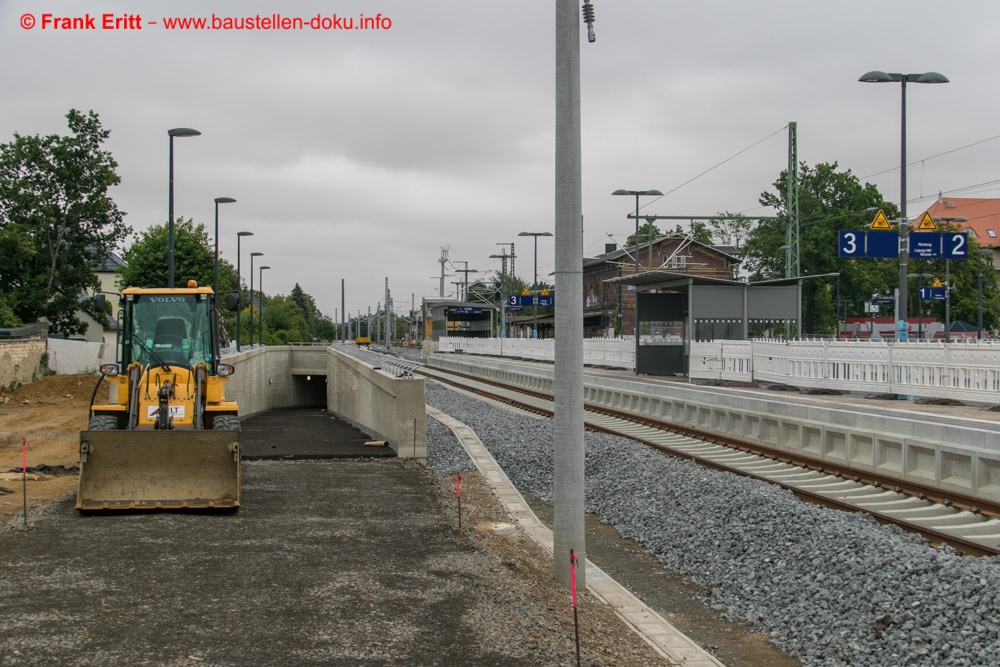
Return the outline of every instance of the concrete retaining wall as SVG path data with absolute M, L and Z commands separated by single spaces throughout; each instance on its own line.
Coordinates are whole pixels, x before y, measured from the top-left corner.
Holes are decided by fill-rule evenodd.
M 1000 439 L 995 431 L 856 411 L 841 407 L 788 402 L 737 391 L 717 392 L 687 384 L 653 383 L 604 376 L 585 379 L 585 402 L 666 421 L 826 461 L 994 501 L 1000 500 Z M 512 366 L 500 360 L 437 354 L 429 358 L 430 365 L 547 392 L 552 392 L 554 369 Z
M 43 356 L 46 352 L 46 341 L 42 339 L 0 341 L 0 386 L 11 387 L 31 382 L 41 377 L 44 371 L 41 361 Z
M 425 399 L 423 378 L 396 378 L 337 350 L 327 349 L 330 359 L 327 392 L 329 409 L 379 439 L 386 440 L 396 451 L 398 456 L 426 461 Z
M 426 460 L 425 400 L 423 379 L 395 378 L 345 354 L 323 347 L 272 346 L 248 350 L 225 356 L 224 361 L 235 366 L 236 372 L 226 385 L 226 399 L 238 401 L 240 417 L 247 417 L 269 410 L 301 405 L 303 398 L 317 395 L 317 391 L 306 390 L 306 383 L 325 383 L 325 390 L 318 388 L 318 393 L 325 394 L 327 409 L 376 439 L 386 440 L 401 457 Z

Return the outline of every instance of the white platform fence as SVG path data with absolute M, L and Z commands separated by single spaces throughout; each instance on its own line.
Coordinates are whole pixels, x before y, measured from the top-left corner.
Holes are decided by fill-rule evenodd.
M 737 382 L 780 383 L 808 389 L 831 389 L 867 393 L 892 393 L 917 397 L 947 398 L 976 403 L 1000 403 L 1000 342 L 967 340 L 953 342 L 929 341 L 898 343 L 890 341 L 785 340 L 756 339 L 748 341 L 723 340 L 691 342 L 689 379 Z M 554 360 L 554 340 L 458 338 L 450 337 L 438 341 L 438 351 L 488 355 L 550 362 Z M 614 367 L 634 371 L 634 339 L 584 339 L 584 362 L 589 365 Z

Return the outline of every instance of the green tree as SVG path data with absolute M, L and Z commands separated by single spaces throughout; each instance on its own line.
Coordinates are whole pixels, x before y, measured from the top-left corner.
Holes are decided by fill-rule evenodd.
M 838 258 L 838 230 L 861 230 L 867 228 L 874 215 L 871 209 L 882 208 L 890 219 L 898 216 L 897 209 L 885 201 L 875 186 L 868 183 L 863 185 L 850 170 L 838 171 L 837 163 L 821 163 L 812 168 L 801 162 L 799 180 L 799 255 L 801 276 L 839 273 L 839 279 L 803 280 L 803 333 L 826 334 L 835 332 L 837 327 L 836 296 L 854 305 L 849 314 L 860 314 L 860 305 L 875 293 L 891 294 L 891 289 L 898 284 L 898 264 L 892 260 Z M 777 219 L 763 220 L 749 233 L 744 249 L 744 265 L 753 280 L 785 276 L 786 253 L 779 248 L 786 243 L 787 210 L 786 193 L 787 171 L 783 171 L 773 185 L 777 193 L 764 192 L 759 202 L 778 211 Z
M 124 258 L 127 264 L 121 275 L 121 286 L 126 287 L 163 287 L 167 286 L 168 268 L 167 264 L 169 236 L 168 223 L 153 226 L 140 233 L 137 239 L 124 252 Z M 204 225 L 179 216 L 174 223 L 175 271 L 175 286 L 184 287 L 190 279 L 196 280 L 199 286 L 214 286 L 214 243 L 210 240 Z M 235 268 L 227 261 L 219 258 L 220 293 L 237 290 Z
M 296 302 L 289 296 L 278 295 L 265 301 L 264 310 L 264 319 L 265 325 L 264 340 L 265 344 L 286 344 L 290 342 L 300 342 L 312 339 L 303 312 Z
M 646 244 L 653 240 L 663 235 L 659 227 L 652 220 L 648 220 L 638 228 L 638 237 L 641 244 Z M 634 248 L 636 243 L 636 234 L 631 234 L 626 241 L 626 246 Z
M 290 297 L 300 309 L 306 322 L 310 327 L 315 319 L 319 314 L 314 298 L 305 292 L 297 282 L 291 292 Z
M 121 181 L 116 171 L 118 165 L 110 153 L 100 148 L 111 133 L 103 128 L 96 113 L 71 109 L 66 116 L 71 135 L 23 136 L 15 133 L 12 142 L 0 145 L 0 296 L 15 318 L 26 322 L 48 319 L 51 330 L 82 334 L 85 326 L 76 316 L 83 291 L 99 287 L 93 267 L 128 234 L 123 213 L 108 194 L 109 189 Z
M 707 225 L 716 244 L 721 245 L 727 245 L 736 248 L 738 254 L 742 252 L 743 247 L 755 225 L 756 221 L 739 213 L 720 212 L 719 217 L 708 221 Z
M 933 279 L 923 280 L 923 287 L 931 286 L 935 278 L 944 285 L 949 276 L 952 287 L 951 298 L 951 321 L 963 321 L 974 326 L 978 324 L 980 273 L 982 277 L 983 330 L 993 330 L 1000 327 L 1000 294 L 997 289 L 996 275 L 991 263 L 991 257 L 980 255 L 981 246 L 969 237 L 968 258 L 951 260 L 948 268 L 944 259 L 925 260 L 909 259 L 908 273 L 933 275 Z M 918 290 L 921 282 L 911 278 L 908 282 L 909 302 L 908 316 L 916 318 L 921 311 L 925 318 L 934 318 L 943 323 L 946 319 L 945 301 L 918 302 Z

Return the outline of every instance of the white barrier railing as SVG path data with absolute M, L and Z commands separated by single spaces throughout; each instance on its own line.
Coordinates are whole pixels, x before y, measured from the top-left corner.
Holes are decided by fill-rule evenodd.
M 690 344 L 689 378 L 693 380 L 780 383 L 814 389 L 837 389 L 843 391 L 889 393 L 987 403 L 1000 403 L 1000 342 L 969 340 L 951 342 L 933 341 L 898 343 L 888 341 L 786 340 L 755 339 L 751 341 L 731 340 L 695 341 Z M 438 350 L 545 361 L 554 361 L 554 340 L 457 338 L 440 338 Z M 634 341 L 630 339 L 584 339 L 584 364 L 634 370 Z
M 989 403 L 1000 402 L 1000 344 L 994 341 L 969 340 L 949 343 L 934 341 L 899 343 L 886 341 L 776 340 L 755 340 L 751 341 L 712 341 L 691 343 L 690 378 L 782 383 L 807 388 L 825 388 L 859 392 L 878 392 Z
M 470 338 L 442 337 L 438 342 L 438 352 L 453 352 L 460 351 L 464 353 L 505 357 L 513 357 L 536 361 L 554 362 L 554 339 L 488 338 Z M 588 365 L 609 366 L 634 371 L 634 341 L 630 339 L 601 339 L 595 338 L 583 340 L 584 363 Z

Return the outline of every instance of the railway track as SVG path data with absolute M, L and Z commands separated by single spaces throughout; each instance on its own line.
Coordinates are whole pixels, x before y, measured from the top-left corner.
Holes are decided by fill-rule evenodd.
M 709 467 L 751 477 L 786 488 L 804 500 L 843 510 L 864 512 L 884 523 L 893 524 L 922 535 L 933 544 L 947 544 L 966 555 L 1000 555 L 1000 508 L 975 499 L 884 477 L 876 478 L 868 472 L 846 468 L 833 468 L 827 463 L 775 450 L 625 413 L 587 405 L 585 409 L 585 424 L 588 429 L 631 438 L 669 455 L 689 459 Z M 551 417 L 553 406 L 552 397 L 538 392 L 410 362 L 401 362 L 407 364 L 411 372 L 516 408 Z

